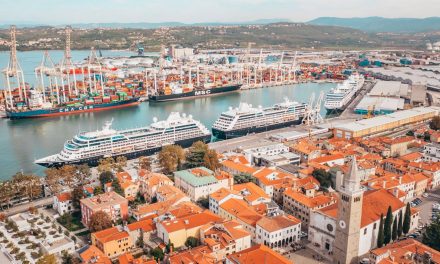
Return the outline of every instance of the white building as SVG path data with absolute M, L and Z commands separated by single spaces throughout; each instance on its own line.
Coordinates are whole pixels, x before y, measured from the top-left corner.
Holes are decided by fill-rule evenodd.
M 219 206 L 230 199 L 238 199 L 242 200 L 243 198 L 240 194 L 240 192 L 238 191 L 228 189 L 224 188 L 222 188 L 214 192 L 209 195 L 209 210 L 216 214 L 220 213 L 219 212 Z
M 58 194 L 54 196 L 53 209 L 55 209 L 58 213 L 60 216 L 73 211 L 73 206 L 71 196 L 72 195 L 68 192 L 63 192 L 65 193 Z
M 253 145 L 246 148 L 241 149 L 243 153 L 247 160 L 251 161 L 252 165 L 253 164 L 259 165 L 261 161 L 261 158 L 266 158 L 269 156 L 280 155 L 278 154 L 290 152 L 289 151 L 289 147 L 281 143 L 264 140 L 262 141 L 257 143 Z
M 201 198 L 208 197 L 208 195 L 222 188 L 230 189 L 233 184 L 233 178 L 230 174 L 223 171 L 218 171 L 214 172 L 204 167 L 200 167 L 196 168 L 190 169 L 174 172 L 175 186 L 181 190 L 187 195 L 195 202 Z
M 271 248 L 284 247 L 300 240 L 301 226 L 301 222 L 296 218 L 292 216 L 288 215 L 280 215 L 273 217 L 264 217 L 259 220 L 256 225 L 256 243 L 265 245 Z
M 431 143 L 424 146 L 423 155 L 423 160 L 426 162 L 439 162 L 440 160 L 440 144 L 436 143 Z
M 40 247 L 43 253 L 46 254 L 50 254 L 61 255 L 63 251 L 65 251 L 70 254 L 71 253 L 75 252 L 75 244 L 72 239 L 66 236 L 61 236 L 60 238 L 52 240 L 46 240 L 42 242 L 40 242 Z

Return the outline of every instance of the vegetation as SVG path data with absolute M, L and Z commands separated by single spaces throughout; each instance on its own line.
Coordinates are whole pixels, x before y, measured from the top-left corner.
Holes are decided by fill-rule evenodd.
M 112 183 L 113 191 L 114 191 L 120 195 L 124 197 L 124 192 L 122 188 L 118 179 L 119 178 L 115 178 Z
M 55 256 L 56 255 L 51 254 L 49 255 L 45 255 L 38 259 L 39 260 L 35 263 L 38 264 L 57 264 L 57 260 Z
M 392 239 L 394 242 L 397 238 L 397 227 L 398 223 L 397 218 L 396 216 L 393 222 L 392 229 Z
M 94 195 L 97 195 L 105 193 L 104 192 L 102 187 L 100 186 L 96 186 L 98 187 L 95 187 L 94 191 Z
M 201 198 L 196 202 L 204 208 L 207 209 L 209 209 L 209 198 L 207 197 L 203 198 Z
M 393 218 L 391 206 L 389 206 L 387 212 L 387 213 L 384 224 L 384 244 L 386 245 L 390 243 L 392 236 L 392 226 Z
M 440 251 L 440 219 L 436 219 L 438 220 L 433 221 L 430 225 L 425 228 L 423 235 L 422 242 L 436 250 Z
M 200 245 L 200 241 L 195 237 L 191 236 L 190 237 L 189 236 L 185 242 L 185 246 L 192 248 L 196 247 Z
M 204 155 L 203 161 L 203 165 L 207 168 L 213 171 L 218 170 L 216 169 L 220 168 L 220 163 L 218 157 L 218 155 L 216 151 L 212 149 L 208 149 Z
M 91 217 L 90 221 L 90 225 L 89 228 L 91 232 L 95 232 L 103 230 L 111 227 L 112 225 L 112 221 L 109 215 L 106 213 L 102 211 L 101 211 L 94 213 Z
M 242 173 L 234 175 L 234 184 L 238 184 L 251 182 L 256 183 L 256 178 L 254 177 L 250 174 L 245 173 Z
M 141 169 L 148 170 L 150 171 L 151 169 L 151 161 L 150 157 L 146 156 L 143 156 L 139 158 L 139 165 Z
M 187 168 L 192 168 L 199 167 L 204 165 L 204 159 L 205 155 L 209 148 L 208 145 L 201 141 L 197 141 L 192 144 L 192 145 L 188 150 L 186 154 L 186 164 L 185 164 Z
M 330 187 L 334 187 L 331 178 L 332 178 L 331 173 L 327 172 L 323 169 L 316 169 L 312 172 L 312 176 L 318 180 L 320 184 L 320 186 L 326 188 Z
M 150 253 L 154 258 L 157 261 L 162 261 L 164 257 L 164 253 L 160 247 L 157 247 L 153 249 L 150 252 Z
M 403 222 L 402 211 L 399 211 L 399 217 L 397 231 L 397 236 L 400 237 L 402 236 L 403 230 Z
M 377 247 L 379 248 L 383 247 L 384 240 L 383 233 L 383 214 L 381 214 L 380 217 L 379 227 L 379 231 L 377 235 Z
M 75 209 L 78 210 L 80 209 L 80 200 L 84 198 L 85 198 L 84 190 L 83 190 L 82 186 L 76 186 L 72 191 L 71 195 L 72 197 L 72 204 Z
M 10 180 L 0 182 L 0 208 L 9 208 L 13 199 L 25 200 L 29 200 L 31 201 L 43 195 L 43 192 L 41 178 L 35 175 L 30 174 L 26 174 L 19 172 L 13 176 Z
M 404 216 L 403 225 L 402 229 L 404 234 L 407 235 L 410 229 L 411 218 L 410 205 L 411 204 L 407 203 Z
M 440 130 L 440 116 L 436 116 L 434 117 L 433 117 L 429 125 L 431 129 L 436 130 Z
M 136 246 L 140 248 L 143 248 L 144 246 L 143 231 L 143 229 L 140 229 L 139 234 L 139 236 L 136 242 Z
M 177 145 L 168 145 L 161 148 L 163 149 L 158 153 L 159 164 L 164 174 L 170 174 L 175 171 L 181 169 L 181 166 L 185 159 L 185 153 L 182 147 L 181 147 Z
M 108 183 L 112 182 L 114 178 L 114 174 L 110 171 L 106 170 L 106 171 L 101 172 L 99 176 L 99 180 L 103 189 L 104 189 L 105 184 Z

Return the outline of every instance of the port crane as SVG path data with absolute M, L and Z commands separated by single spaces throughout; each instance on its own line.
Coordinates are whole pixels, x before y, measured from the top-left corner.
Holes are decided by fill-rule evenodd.
M 3 69 L 4 76 L 6 80 L 6 83 L 8 90 L 9 105 L 7 102 L 6 104 L 6 108 L 14 108 L 13 104 L 12 89 L 11 85 L 13 84 L 15 79 L 18 86 L 18 90 L 19 96 L 20 101 L 26 101 L 27 99 L 26 86 L 24 78 L 24 74 L 22 69 L 18 61 L 17 57 L 17 53 L 16 46 L 17 46 L 16 39 L 16 26 L 12 25 L 10 28 L 10 37 L 11 41 L 10 46 L 10 56 L 7 68 Z

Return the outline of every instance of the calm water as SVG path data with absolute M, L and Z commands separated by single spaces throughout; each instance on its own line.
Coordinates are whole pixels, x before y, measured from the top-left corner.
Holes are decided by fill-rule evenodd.
M 226 111 L 229 106 L 238 106 L 241 101 L 247 102 L 255 105 L 269 106 L 282 101 L 284 97 L 303 102 L 307 102 L 312 92 L 318 94 L 321 90 L 326 92 L 336 85 L 334 84 L 324 84 L 308 83 L 289 86 L 283 86 L 251 90 L 219 96 L 172 102 L 158 103 L 145 102 L 136 107 L 75 115 L 50 118 L 23 120 L 10 120 L 4 119 L 0 120 L 0 179 L 7 179 L 19 170 L 36 173 L 42 175 L 45 168 L 34 164 L 34 160 L 60 151 L 64 142 L 80 131 L 100 129 L 106 120 L 114 119 L 113 127 L 119 129 L 143 126 L 151 123 L 154 117 L 161 119 L 166 118 L 170 112 L 182 112 L 193 115 L 195 119 L 199 120 L 208 127 L 212 125 L 222 111 Z M 42 52 L 23 52 L 19 54 L 22 67 L 26 72 L 32 73 L 34 68 L 41 60 Z M 74 60 L 80 60 L 88 55 L 88 51 L 73 51 Z M 4 69 L 8 58 L 7 54 L 0 53 L 0 67 Z M 103 52 L 103 56 L 127 55 L 120 52 Z M 62 51 L 58 51 L 53 54 L 53 60 L 62 58 Z M 26 77 L 34 77 L 31 73 Z M 323 115 L 326 111 L 322 107 Z

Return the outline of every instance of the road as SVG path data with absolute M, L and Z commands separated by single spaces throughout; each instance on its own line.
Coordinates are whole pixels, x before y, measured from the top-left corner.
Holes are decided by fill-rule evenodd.
M 361 90 L 360 90 L 358 95 L 353 99 L 340 116 L 340 118 L 357 118 L 362 117 L 363 116 L 355 114 L 354 111 L 355 108 L 368 92 L 370 92 L 372 88 L 373 88 L 375 83 L 373 82 L 365 82 L 365 83 Z
M 37 208 L 49 205 L 53 203 L 53 197 L 47 197 L 37 200 L 27 203 L 23 204 L 14 206 L 7 210 L 3 211 L 4 214 L 6 214 L 6 216 L 10 216 L 15 214 L 27 211 L 29 208 L 30 207 L 35 207 Z

